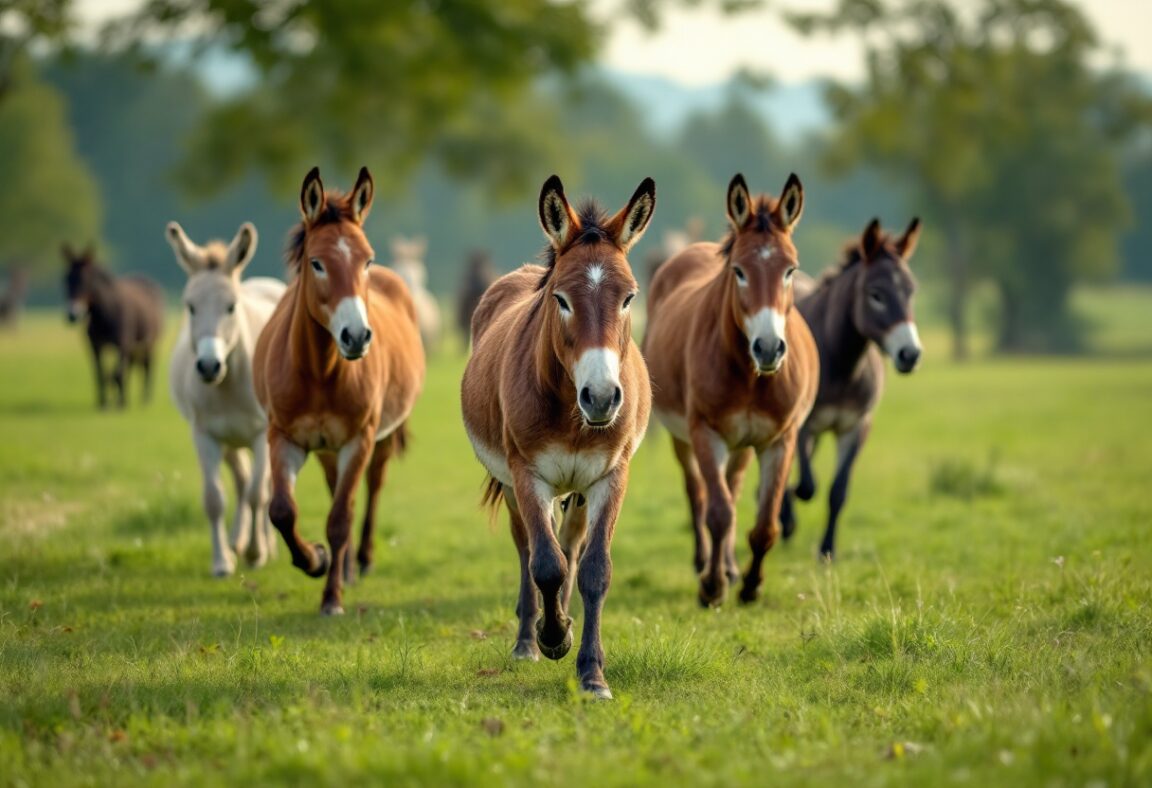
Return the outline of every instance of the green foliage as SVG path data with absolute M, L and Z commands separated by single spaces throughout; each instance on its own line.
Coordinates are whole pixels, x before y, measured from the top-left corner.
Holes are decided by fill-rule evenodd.
M 163 396 L 147 409 L 101 414 L 93 408 L 83 339 L 52 314 L 31 314 L 22 332 L 0 340 L 0 534 L 0 782 L 18 785 L 392 784 L 401 785 L 948 785 L 1144 785 L 1152 778 L 1152 566 L 1145 539 L 1152 511 L 1145 485 L 1152 449 L 1131 427 L 1148 421 L 1152 366 L 1147 359 L 991 361 L 954 365 L 939 359 L 940 336 L 926 333 L 927 363 L 913 376 L 890 380 L 842 518 L 842 554 L 834 566 L 819 565 L 814 554 L 825 505 L 801 505 L 795 543 L 777 545 L 766 561 L 765 600 L 703 612 L 696 602 L 685 501 L 666 433 L 653 431 L 637 453 L 613 550 L 613 584 L 603 615 L 606 673 L 619 700 L 592 704 L 573 691 L 574 657 L 525 665 L 507 658 L 515 635 L 516 556 L 503 519 L 492 529 L 478 506 L 483 475 L 458 420 L 459 355 L 432 357 L 408 455 L 388 469 L 375 571 L 346 591 L 347 617 L 323 620 L 316 612 L 321 586 L 292 567 L 283 548 L 268 567 L 213 580 L 195 456 L 186 426 Z M 1011 481 L 1000 495 L 965 500 L 927 494 L 931 457 L 970 457 L 993 444 Z M 303 536 L 322 540 L 329 496 L 314 460 L 299 475 L 299 506 Z M 738 556 L 745 562 L 755 485 L 748 485 L 739 507 Z M 818 479 L 827 491 L 834 454 L 827 442 L 817 456 Z
M 59 248 L 64 240 L 80 246 L 100 239 L 100 205 L 96 184 L 87 166 L 77 155 L 64 104 L 56 90 L 38 79 L 27 62 L 21 62 L 16 69 L 11 87 L 0 101 L 0 170 L 4 179 L 4 188 L 0 192 L 0 262 L 27 266 L 38 279 L 54 278 L 61 265 Z
M 1052 350 L 1076 346 L 1079 329 L 1070 318 L 1068 296 L 1073 282 L 1115 272 L 1118 236 L 1131 217 L 1120 174 L 1122 143 L 1152 118 L 1152 100 L 1122 72 L 1100 72 L 1090 64 L 1098 47 L 1095 32 L 1079 10 L 1063 0 L 984 0 L 974 10 L 947 0 L 843 0 L 831 15 L 794 15 L 792 19 L 801 31 L 852 31 L 866 37 L 868 77 L 864 87 L 833 86 L 827 95 L 840 124 L 830 161 L 841 168 L 865 162 L 895 175 L 913 188 L 916 202 L 944 231 L 954 300 L 953 327 L 961 334 L 968 290 L 983 278 L 995 283 L 1000 299 L 998 345 L 1001 350 Z

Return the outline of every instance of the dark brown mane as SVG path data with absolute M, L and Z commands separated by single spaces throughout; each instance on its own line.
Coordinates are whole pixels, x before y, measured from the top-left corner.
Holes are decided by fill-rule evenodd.
M 753 213 L 749 223 L 753 227 L 755 232 L 768 232 L 773 226 L 772 216 L 777 206 L 778 200 L 768 195 L 760 195 L 754 199 Z M 737 232 L 731 227 L 721 242 L 721 253 L 725 259 L 729 259 L 737 237 Z
M 318 216 L 311 226 L 315 228 L 330 224 L 336 224 L 347 221 L 354 223 L 355 219 L 351 205 L 345 194 L 335 190 L 328 190 L 325 194 L 325 203 Z M 305 224 L 301 221 L 295 225 L 289 233 L 287 246 L 285 252 L 285 260 L 290 273 L 294 275 L 298 273 L 302 260 L 306 231 Z
M 607 213 L 595 200 L 587 199 L 578 206 L 577 213 L 581 227 L 580 232 L 559 252 L 550 244 L 543 249 L 539 256 L 539 260 L 546 270 L 539 283 L 537 289 L 542 289 L 547 285 L 558 255 L 578 245 L 589 245 L 605 242 L 611 242 L 612 237 L 606 227 L 611 218 Z
M 860 238 L 856 238 L 843 246 L 840 260 L 823 270 L 816 281 L 816 288 L 822 287 L 864 259 Z M 899 261 L 900 257 L 894 246 L 895 237 L 887 233 L 882 233 L 880 239 L 880 247 L 884 253 Z

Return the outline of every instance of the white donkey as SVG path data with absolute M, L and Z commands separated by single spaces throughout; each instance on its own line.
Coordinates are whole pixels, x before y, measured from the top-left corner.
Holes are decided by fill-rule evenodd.
M 243 224 L 229 246 L 214 240 L 203 247 L 191 242 L 177 222 L 168 223 L 165 236 L 175 251 L 177 261 L 190 276 L 183 292 L 185 315 L 170 363 L 170 391 L 177 408 L 190 425 L 203 476 L 203 505 L 211 527 L 214 576 L 228 576 L 235 570 L 235 559 L 224 534 L 225 495 L 220 473 L 221 459 L 227 460 L 235 480 L 237 498 L 230 545 L 254 567 L 264 564 L 275 547 L 267 511 L 269 491 L 267 418 L 253 391 L 252 356 L 258 337 L 287 286 L 272 278 L 253 278 L 241 282 L 241 273 L 256 251 L 257 231 L 251 223 Z M 243 449 L 251 450 L 252 458 L 250 465 Z
M 422 237 L 407 239 L 402 236 L 396 236 L 391 243 L 392 259 L 390 266 L 401 278 L 408 288 L 415 304 L 421 337 L 425 350 L 429 352 L 435 349 L 439 342 L 441 331 L 441 318 L 439 304 L 427 287 L 427 270 L 423 259 L 427 249 L 427 241 Z

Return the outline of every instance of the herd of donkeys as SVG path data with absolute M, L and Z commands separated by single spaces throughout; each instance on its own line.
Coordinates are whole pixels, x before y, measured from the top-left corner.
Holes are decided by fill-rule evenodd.
M 483 503 L 507 508 L 520 563 L 515 657 L 560 659 L 574 644 L 569 605 L 574 586 L 583 599 L 583 624 L 576 666 L 582 690 L 609 699 L 599 621 L 611 578 L 610 544 L 627 486 L 629 464 L 654 414 L 670 434 L 683 477 L 693 526 L 699 602 L 720 605 L 732 583 L 745 603 L 757 599 L 764 557 L 778 538 L 794 531 L 793 496 L 808 500 L 816 492 L 810 463 L 815 441 L 825 431 L 835 434 L 837 462 L 821 556 L 832 559 L 836 526 L 855 459 L 866 439 L 883 386 L 885 354 L 902 374 L 915 369 L 922 351 L 911 308 L 916 284 L 907 265 L 921 231 L 915 218 L 901 235 L 887 234 L 875 219 L 818 280 L 800 273 L 792 235 L 804 207 L 803 187 L 792 174 L 777 197 L 753 194 L 739 174 L 726 191 L 727 233 L 719 243 L 693 243 L 656 266 L 646 293 L 647 319 L 641 347 L 633 341 L 630 312 L 639 290 L 626 254 L 645 231 L 656 205 L 655 183 L 646 178 L 621 210 L 611 214 L 593 202 L 571 205 L 558 176 L 545 181 L 537 214 L 548 243 L 539 264 L 526 264 L 488 284 L 471 313 L 471 351 L 460 387 L 463 426 L 489 479 Z M 210 524 L 213 573 L 230 575 L 239 554 L 254 567 L 274 556 L 278 530 L 296 568 L 325 581 L 321 612 L 342 614 L 343 585 L 373 565 L 373 528 L 388 461 L 405 450 L 407 421 L 424 383 L 429 299 L 418 284 L 375 262 L 363 225 L 373 203 L 373 179 L 365 167 L 348 193 L 326 190 L 315 167 L 301 184 L 301 220 L 291 233 L 287 255 L 289 282 L 242 275 L 257 246 L 257 230 L 246 222 L 230 242 L 194 243 L 175 221 L 165 235 L 188 279 L 182 295 L 184 317 L 170 364 L 170 393 L 190 428 L 203 475 L 203 505 Z M 150 390 L 153 346 L 161 331 L 165 300 L 157 286 L 141 277 L 111 275 L 87 252 L 65 248 L 69 318 L 86 323 L 95 364 L 99 402 L 105 406 L 109 377 L 123 405 L 127 369 L 139 365 Z M 294 483 L 309 453 L 318 456 L 331 493 L 325 544 L 304 540 L 298 531 Z M 757 519 L 747 536 L 752 558 L 743 572 L 736 560 L 735 503 L 754 454 L 758 462 Z M 225 529 L 224 465 L 236 482 L 237 502 L 230 535 Z M 353 562 L 352 519 L 361 479 L 368 501 Z M 115 367 L 107 373 L 100 359 L 106 347 L 117 349 Z M 788 486 L 794 458 L 799 462 L 799 481 Z

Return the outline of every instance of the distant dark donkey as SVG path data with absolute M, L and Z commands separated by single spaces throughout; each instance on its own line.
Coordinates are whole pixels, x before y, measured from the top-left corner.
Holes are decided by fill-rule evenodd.
M 457 308 L 457 325 L 466 343 L 470 337 L 472 316 L 481 298 L 498 276 L 487 252 L 477 249 L 470 254 L 460 285 Z
M 95 369 L 98 403 L 101 408 L 107 407 L 105 371 L 101 361 L 102 351 L 107 347 L 115 348 L 118 358 L 111 377 L 118 390 L 118 406 L 126 406 L 126 377 L 129 367 L 134 364 L 141 366 L 144 376 L 143 397 L 145 402 L 151 399 L 153 348 L 162 331 L 164 304 L 162 289 L 155 282 L 143 276 L 130 275 L 117 278 L 96 263 L 91 247 L 77 255 L 66 243 L 61 249 L 68 266 L 65 278 L 69 322 L 77 322 L 88 316 L 87 332 L 91 347 Z
M 896 239 L 884 233 L 874 218 L 858 241 L 847 248 L 844 261 L 814 281 L 798 273 L 795 280 L 796 304 L 814 334 L 820 357 L 820 381 L 816 402 L 798 436 L 797 456 L 801 475 L 794 495 L 807 502 L 816 494 L 811 459 L 817 438 L 826 431 L 834 431 L 837 441 L 836 475 L 829 496 L 829 518 L 821 546 L 821 556 L 832 559 L 837 521 L 845 500 L 852 466 L 871 429 L 872 415 L 883 391 L 884 365 L 879 347 L 891 357 L 898 372 L 907 374 L 916 368 L 922 351 L 911 308 L 916 282 L 906 263 L 914 251 L 920 232 L 920 219 L 913 219 L 904 234 Z M 791 491 L 785 493 L 780 517 L 784 538 L 791 538 L 796 526 Z

